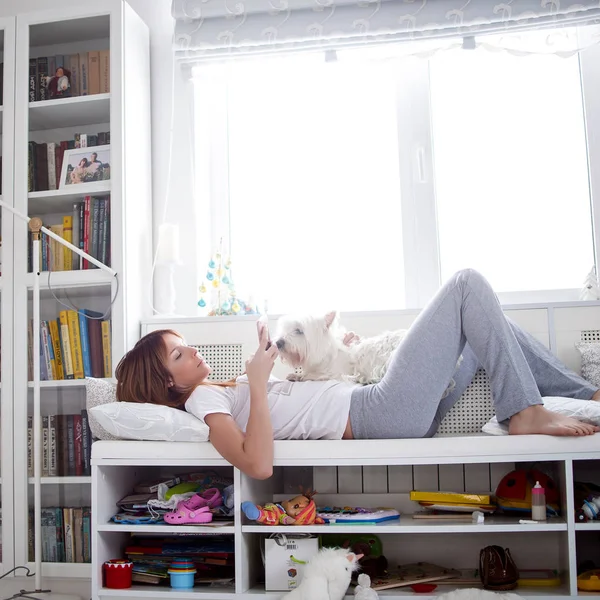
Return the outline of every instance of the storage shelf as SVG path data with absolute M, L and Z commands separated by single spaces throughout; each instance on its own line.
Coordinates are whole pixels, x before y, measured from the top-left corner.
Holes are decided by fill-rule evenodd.
M 141 597 L 153 599 L 169 598 L 175 600 L 188 600 L 195 597 L 203 597 L 212 600 L 217 600 L 244 599 L 250 597 L 245 594 L 241 594 L 237 595 L 233 592 L 218 591 L 220 588 L 200 587 L 184 590 L 175 590 L 166 586 L 157 587 L 149 585 L 134 585 L 126 589 L 121 589 L 99 588 L 98 597 L 140 598 Z M 275 597 L 283 596 L 284 592 L 278 592 Z
M 100 269 L 90 269 L 86 270 L 61 271 L 51 272 L 41 272 L 40 277 L 40 288 L 48 290 L 51 286 L 52 289 L 62 288 L 108 286 L 113 278 L 110 274 Z M 33 273 L 27 273 L 27 288 L 33 289 Z
M 91 578 L 92 565 L 89 563 L 50 563 L 44 562 L 42 566 L 43 576 L 46 577 L 74 578 L 87 579 Z M 32 562 L 27 563 L 27 567 L 33 572 L 35 571 L 35 563 Z
M 104 195 L 110 193 L 111 189 L 111 180 L 73 185 L 62 189 L 38 191 L 28 193 L 28 211 L 30 215 L 40 215 L 66 212 L 70 215 L 73 209 L 73 202 L 80 200 L 87 195 Z
M 313 525 L 305 526 L 293 526 L 294 533 L 317 533 L 321 534 L 356 533 L 375 533 L 379 534 L 388 533 L 394 534 L 419 533 L 464 533 L 519 532 L 544 532 L 567 531 L 567 523 L 560 518 L 552 519 L 544 523 L 534 524 L 519 524 L 519 519 L 514 517 L 486 517 L 484 523 L 480 524 L 457 521 L 453 523 L 446 520 L 416 520 L 407 515 L 395 523 L 389 521 L 376 524 Z M 242 533 L 289 533 L 290 527 L 280 526 L 242 525 Z
M 175 533 L 220 534 L 218 535 L 228 534 L 232 535 L 236 532 L 234 526 L 212 527 L 197 525 L 182 526 L 156 525 L 135 525 L 125 524 L 107 523 L 97 527 L 97 532 L 112 532 L 153 533 L 160 535 Z
M 110 119 L 110 93 L 91 95 L 32 102 L 29 103 L 29 131 L 36 131 L 69 127 L 79 127 L 93 124 L 108 123 Z
M 40 388 L 56 388 L 60 389 L 62 388 L 85 387 L 86 379 L 78 379 L 76 380 L 60 380 L 40 381 Z M 33 388 L 33 382 L 29 380 L 28 385 L 29 388 Z M 103 378 L 107 381 L 112 381 L 114 380 L 107 378 Z
M 41 485 L 58 484 L 91 484 L 91 476 L 59 476 L 57 477 L 41 477 Z M 34 478 L 29 476 L 28 480 L 29 484 L 34 484 Z
M 382 590 L 378 590 L 378 595 L 382 598 L 390 600 L 398 598 L 417 597 L 426 600 L 434 599 L 445 593 L 453 591 L 457 589 L 465 589 L 465 586 L 455 587 L 449 584 L 445 585 L 441 583 L 433 592 L 426 594 L 417 594 L 408 586 L 401 588 Z M 569 590 L 567 585 L 562 585 L 557 587 L 523 588 L 517 588 L 514 592 L 523 597 L 548 598 L 552 598 L 569 597 Z M 262 586 L 258 586 L 243 594 L 236 596 L 245 600 L 252 600 L 258 597 L 264 597 L 274 599 L 284 599 L 287 592 L 266 592 Z M 354 593 L 354 588 L 350 587 L 346 595 L 344 600 L 352 600 L 355 598 Z M 476 588 L 478 586 L 468 586 Z
M 575 525 L 575 529 L 578 531 L 600 531 L 600 521 L 591 521 L 593 522 L 577 523 Z

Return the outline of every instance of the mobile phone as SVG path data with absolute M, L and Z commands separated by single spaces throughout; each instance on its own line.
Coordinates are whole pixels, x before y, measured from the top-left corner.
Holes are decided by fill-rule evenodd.
M 272 346 L 272 342 L 268 326 L 268 319 L 266 316 L 262 316 L 259 320 L 264 326 L 266 330 L 268 339 L 267 344 L 265 350 L 267 350 Z

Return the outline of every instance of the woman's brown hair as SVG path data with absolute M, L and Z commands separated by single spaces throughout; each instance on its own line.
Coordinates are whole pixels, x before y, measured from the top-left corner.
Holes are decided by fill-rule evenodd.
M 181 338 L 183 337 L 171 329 L 155 330 L 141 338 L 130 351 L 125 354 L 116 368 L 117 388 L 116 393 L 118 401 L 125 402 L 152 403 L 182 409 L 185 403 L 195 388 L 183 389 L 169 385 L 173 378 L 166 366 L 167 348 L 163 336 L 169 334 Z M 227 386 L 235 385 L 235 381 L 229 382 L 210 382 L 210 385 Z

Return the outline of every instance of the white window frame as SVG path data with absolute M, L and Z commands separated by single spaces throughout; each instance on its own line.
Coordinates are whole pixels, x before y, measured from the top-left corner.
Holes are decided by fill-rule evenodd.
M 405 309 L 421 309 L 442 284 L 437 220 L 428 61 L 405 61 L 397 71 L 397 119 L 404 261 L 405 283 Z M 197 196 L 201 199 L 198 214 L 200 231 L 204 231 L 206 242 L 206 257 L 218 245 L 221 237 L 227 248 L 229 241 L 229 179 L 226 100 L 227 96 L 227 85 L 222 66 L 204 67 L 193 75 L 196 89 L 211 90 L 213 95 L 194 93 L 196 130 L 195 141 Z M 597 108 L 600 104 L 600 44 L 583 50 L 579 56 L 585 119 L 594 255 L 596 267 L 600 266 L 600 114 Z M 500 292 L 497 296 L 503 305 L 513 304 L 526 305 L 548 302 L 557 303 L 578 301 L 580 289 L 555 289 L 549 290 Z M 203 265 L 200 263 L 198 286 L 204 276 Z

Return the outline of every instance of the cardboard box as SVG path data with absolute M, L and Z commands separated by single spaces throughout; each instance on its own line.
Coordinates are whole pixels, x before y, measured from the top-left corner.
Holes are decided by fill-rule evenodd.
M 317 537 L 306 537 L 287 535 L 278 538 L 265 538 L 265 591 L 285 591 L 297 588 L 303 577 L 305 565 L 319 551 L 319 541 Z

